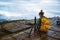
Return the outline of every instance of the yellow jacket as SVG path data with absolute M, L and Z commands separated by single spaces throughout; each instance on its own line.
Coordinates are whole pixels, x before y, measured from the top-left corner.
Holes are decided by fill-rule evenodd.
M 40 30 L 42 31 L 46 31 L 44 32 L 48 31 L 50 23 L 49 19 L 44 16 L 41 18 L 41 23 Z

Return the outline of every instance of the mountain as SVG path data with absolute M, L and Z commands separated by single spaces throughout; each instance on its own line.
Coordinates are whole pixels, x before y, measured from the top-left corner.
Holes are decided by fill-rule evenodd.
M 7 21 L 7 19 L 6 21 L 7 17 L 5 15 L 1 14 L 0 15 L 0 22 Z
M 8 21 L 6 19 L 0 19 L 0 22 Z

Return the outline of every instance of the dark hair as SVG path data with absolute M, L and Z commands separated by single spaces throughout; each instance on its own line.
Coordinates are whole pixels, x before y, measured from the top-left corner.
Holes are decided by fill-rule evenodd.
M 45 12 L 40 12 L 39 15 L 43 15 L 44 13 Z

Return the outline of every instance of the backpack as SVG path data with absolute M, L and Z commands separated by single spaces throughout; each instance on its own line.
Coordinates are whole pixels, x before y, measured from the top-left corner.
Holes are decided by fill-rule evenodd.
M 48 17 L 47 19 L 44 15 L 41 19 L 41 23 L 40 30 L 46 32 L 49 30 L 50 22 L 48 19 Z

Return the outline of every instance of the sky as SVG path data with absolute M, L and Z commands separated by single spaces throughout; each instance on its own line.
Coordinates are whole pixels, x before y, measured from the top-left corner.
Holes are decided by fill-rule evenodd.
M 39 15 L 38 15 L 41 9 L 43 10 L 45 16 L 48 17 L 60 16 L 60 0 L 0 0 L 0 15 L 1 17 L 0 18 L 7 19 L 12 19 L 10 20 L 17 19 L 32 19 L 36 16 L 38 19 L 39 17 Z

